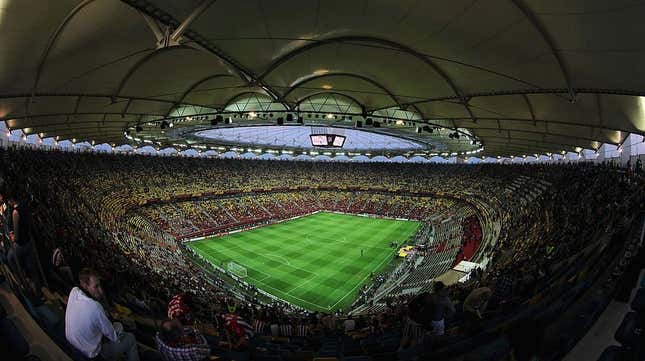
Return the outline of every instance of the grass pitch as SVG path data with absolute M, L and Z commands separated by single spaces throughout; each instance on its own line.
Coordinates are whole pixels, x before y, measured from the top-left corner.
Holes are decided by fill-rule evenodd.
M 246 281 L 275 296 L 312 311 L 335 311 L 351 305 L 358 295 L 360 286 L 369 281 L 370 273 L 379 274 L 394 258 L 395 250 L 388 246 L 391 241 L 407 241 L 419 227 L 419 222 L 372 218 L 342 214 L 321 212 L 284 222 L 233 234 L 191 242 L 189 246 L 210 262 L 221 267 L 229 261 L 233 261 L 247 269 Z

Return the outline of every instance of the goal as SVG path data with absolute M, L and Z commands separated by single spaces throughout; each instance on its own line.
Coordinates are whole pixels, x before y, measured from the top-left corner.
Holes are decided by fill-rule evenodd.
M 227 265 L 227 270 L 233 274 L 241 278 L 246 278 L 247 276 L 247 269 L 244 267 L 238 264 L 233 261 L 229 261 Z

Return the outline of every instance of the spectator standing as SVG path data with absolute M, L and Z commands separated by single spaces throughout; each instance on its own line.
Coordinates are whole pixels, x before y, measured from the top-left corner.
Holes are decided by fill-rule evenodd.
M 449 296 L 449 292 L 444 283 L 440 281 L 434 283 L 433 288 L 434 292 L 430 297 L 430 304 L 427 308 L 430 314 L 431 328 L 432 335 L 437 336 L 443 336 L 445 333 L 445 320 L 455 313 L 455 308 Z
M 0 260 L 5 261 L 8 254 L 12 246 L 12 243 L 9 239 L 9 225 L 10 219 L 9 210 L 9 206 L 6 202 L 2 193 L 0 193 Z
M 639 156 L 636 161 L 635 168 L 636 174 L 638 174 L 640 175 L 643 169 L 642 162 Z
M 466 329 L 469 331 L 475 331 L 478 329 L 484 313 L 488 305 L 488 303 L 493 293 L 492 289 L 488 287 L 480 287 L 471 291 L 464 301 L 463 305 L 464 317 L 465 315 Z
M 11 210 L 10 238 L 13 242 L 13 252 L 11 252 L 9 258 L 20 275 L 25 276 L 33 282 L 32 287 L 36 290 L 40 290 L 40 278 L 38 274 L 34 251 L 32 214 L 26 202 L 19 202 L 15 196 L 11 196 L 8 200 L 8 204 Z
M 239 350 L 247 349 L 251 345 L 250 342 L 254 335 L 253 331 L 253 327 L 237 314 L 235 306 L 229 306 L 229 313 L 224 316 L 224 325 L 230 347 Z

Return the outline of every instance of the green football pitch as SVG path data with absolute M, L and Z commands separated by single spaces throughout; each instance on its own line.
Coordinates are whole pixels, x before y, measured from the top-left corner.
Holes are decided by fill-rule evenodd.
M 190 242 L 189 246 L 212 264 L 225 268 L 228 262 L 232 261 L 246 268 L 246 281 L 279 298 L 312 311 L 334 311 L 347 308 L 358 297 L 359 287 L 369 280 L 370 273 L 379 274 L 394 258 L 395 250 L 389 247 L 391 241 L 407 241 L 416 231 L 419 226 L 418 222 L 387 219 L 378 219 L 359 216 L 324 212 L 320 212 L 284 222 L 242 232 Z

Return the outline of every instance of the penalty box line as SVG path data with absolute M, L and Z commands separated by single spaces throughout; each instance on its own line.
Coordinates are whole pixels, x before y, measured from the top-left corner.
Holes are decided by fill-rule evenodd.
M 270 261 L 274 258 L 282 259 L 281 263 L 286 266 L 295 269 L 308 273 L 311 275 L 316 275 L 312 272 L 300 267 L 292 265 L 285 257 L 273 254 L 274 253 L 268 254 L 264 254 L 249 250 L 240 245 L 237 246 L 227 247 L 229 249 L 240 249 L 246 252 L 252 253 L 254 255 L 260 258 L 263 258 Z M 209 256 L 220 253 L 219 251 L 209 252 L 210 251 L 205 251 Z M 241 265 L 247 268 L 251 268 L 267 276 L 267 273 L 257 270 L 253 267 Z M 227 254 L 226 256 L 230 258 Z M 233 258 L 230 259 L 233 260 Z M 268 276 L 271 277 L 271 275 Z
M 260 283 L 265 287 L 274 290 L 274 292 L 283 294 L 289 297 L 296 299 L 300 301 L 319 308 L 319 309 L 323 310 L 328 309 L 325 307 L 311 302 L 290 294 L 285 293 L 285 292 L 267 284 L 256 279 L 251 277 L 248 277 L 256 281 L 256 282 Z M 276 296 L 280 297 L 281 296 L 273 294 Z M 286 298 L 288 297 L 281 297 L 287 299 Z

